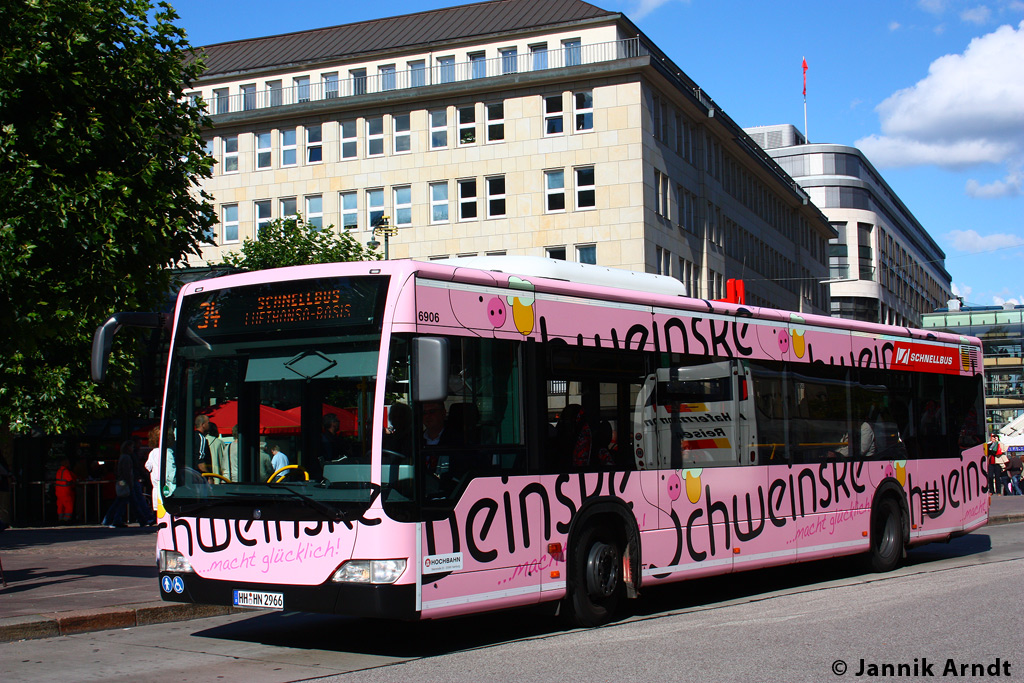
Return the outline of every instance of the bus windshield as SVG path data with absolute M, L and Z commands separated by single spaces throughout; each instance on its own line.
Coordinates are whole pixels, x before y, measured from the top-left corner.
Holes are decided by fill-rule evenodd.
M 342 518 L 354 507 L 366 507 L 373 499 L 370 470 L 373 400 L 381 338 L 381 320 L 388 279 L 384 277 L 352 277 L 263 284 L 193 293 L 183 301 L 170 363 L 169 390 L 165 408 L 162 499 L 171 512 L 238 515 L 238 505 L 249 508 L 258 503 L 263 518 L 317 517 Z

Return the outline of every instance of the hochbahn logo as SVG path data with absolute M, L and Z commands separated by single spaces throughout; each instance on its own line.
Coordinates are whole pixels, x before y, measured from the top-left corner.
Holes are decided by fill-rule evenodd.
M 898 368 L 925 370 L 936 372 L 957 373 L 957 350 L 943 347 L 904 343 L 897 343 L 894 348 L 893 367 Z

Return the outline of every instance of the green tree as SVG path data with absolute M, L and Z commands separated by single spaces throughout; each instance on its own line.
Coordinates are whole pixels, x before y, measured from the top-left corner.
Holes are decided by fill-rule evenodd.
M 362 246 L 348 231 L 336 232 L 333 225 L 323 229 L 308 224 L 299 216 L 272 220 L 260 228 L 258 240 L 245 239 L 239 252 L 230 252 L 224 258 L 224 264 L 243 270 L 251 271 L 298 265 L 381 259 L 378 252 Z
M 198 189 L 198 179 L 209 176 L 212 163 L 199 133 L 208 122 L 200 106 L 184 97 L 184 90 L 202 71 L 171 6 L 146 0 L 8 0 L 0 3 L 0 223 L 0 440 L 35 426 L 53 434 L 77 427 L 99 412 L 127 407 L 135 346 L 130 335 L 122 334 L 115 345 L 110 385 L 96 388 L 89 379 L 89 351 L 94 328 L 117 310 L 153 310 L 166 300 L 170 282 L 167 267 L 199 251 L 199 241 L 216 221 L 209 197 Z

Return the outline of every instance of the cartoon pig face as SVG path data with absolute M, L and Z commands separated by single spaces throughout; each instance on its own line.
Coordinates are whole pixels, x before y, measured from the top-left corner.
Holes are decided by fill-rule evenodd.
M 672 501 L 676 501 L 680 497 L 681 489 L 681 481 L 679 477 L 676 473 L 672 473 L 668 478 L 667 483 L 667 489 L 669 497 Z
M 778 341 L 780 350 L 784 355 L 789 349 L 790 343 L 790 339 L 787 330 L 783 329 L 778 332 Z
M 500 328 L 505 324 L 507 316 L 506 306 L 500 298 L 494 296 L 488 303 L 488 318 L 493 327 Z

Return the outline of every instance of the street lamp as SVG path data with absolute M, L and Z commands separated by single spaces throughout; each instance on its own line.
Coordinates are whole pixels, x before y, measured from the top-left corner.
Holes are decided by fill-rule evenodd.
M 372 232 L 374 236 L 366 245 L 371 249 L 375 249 L 381 245 L 374 237 L 382 234 L 384 241 L 384 259 L 388 260 L 389 256 L 388 249 L 388 244 L 389 238 L 397 235 L 398 227 L 390 224 L 388 216 L 382 216 L 374 225 Z

